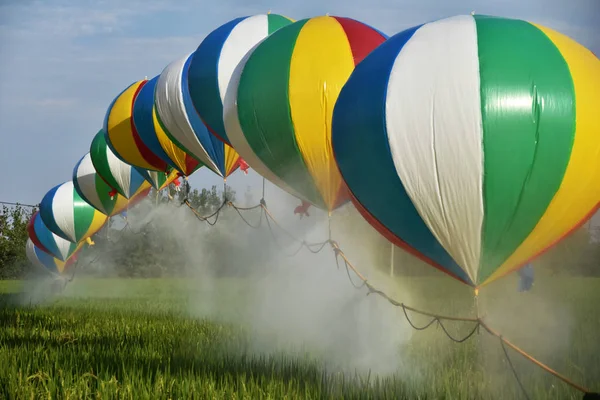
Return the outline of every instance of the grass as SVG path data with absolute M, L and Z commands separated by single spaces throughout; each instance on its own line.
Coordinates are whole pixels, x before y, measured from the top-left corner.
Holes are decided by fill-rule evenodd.
M 310 349 L 264 352 L 256 351 L 246 326 L 190 313 L 189 301 L 195 301 L 190 293 L 197 289 L 197 282 L 171 279 L 142 280 L 78 279 L 58 298 L 38 304 L 22 294 L 24 282 L 0 281 L 0 396 L 9 399 L 49 398 L 150 399 L 194 398 L 199 399 L 470 399 L 518 399 L 521 395 L 496 339 L 482 333 L 463 344 L 452 343 L 436 328 L 416 333 L 398 349 L 399 363 L 395 374 L 344 373 L 326 366 L 323 355 Z M 491 315 L 490 320 L 512 340 L 574 380 L 600 390 L 600 319 L 596 310 L 600 300 L 600 279 L 547 278 L 536 284 L 532 293 L 516 293 L 513 280 L 507 279 L 506 287 L 489 287 L 489 297 L 481 297 Z M 403 293 L 421 307 L 455 315 L 464 313 L 472 301 L 463 289 L 442 278 L 400 278 L 406 285 Z M 580 394 L 511 353 L 511 358 L 531 399 L 579 399 Z M 216 300 L 222 304 L 222 312 L 234 312 L 245 298 L 244 288 L 249 283 L 231 278 L 217 281 Z M 449 323 L 448 330 L 458 336 L 469 330 L 468 326 Z M 407 329 L 406 322 L 398 319 L 398 329 Z M 424 323 L 425 319 L 414 316 L 416 325 Z

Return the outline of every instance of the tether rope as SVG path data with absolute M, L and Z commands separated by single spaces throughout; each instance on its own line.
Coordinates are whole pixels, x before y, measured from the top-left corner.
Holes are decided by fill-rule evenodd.
M 487 324 L 482 317 L 458 317 L 436 314 L 415 308 L 393 299 L 384 292 L 371 285 L 367 279 L 349 260 L 336 241 L 331 239 L 331 226 L 329 218 L 329 239 L 325 241 L 316 243 L 310 243 L 297 237 L 282 227 L 267 208 L 265 197 L 265 181 L 263 177 L 263 195 L 258 205 L 251 207 L 238 207 L 226 198 L 226 184 L 224 191 L 224 200 L 218 209 L 208 216 L 201 216 L 186 198 L 180 206 L 185 205 L 191 210 L 198 220 L 205 222 L 212 226 L 216 225 L 222 210 L 227 206 L 234 208 L 246 224 L 252 228 L 257 229 L 261 226 L 263 212 L 267 225 L 276 244 L 276 236 L 272 229 L 271 222 L 293 240 L 299 243 L 299 247 L 291 256 L 296 255 L 304 246 L 313 253 L 319 253 L 329 244 L 334 253 L 338 267 L 340 258 L 344 261 L 349 280 L 355 288 L 360 289 L 366 287 L 368 291 L 367 295 L 376 294 L 383 298 L 396 307 L 401 307 L 408 323 L 415 330 L 422 331 L 437 323 L 448 338 L 456 343 L 462 343 L 474 336 L 481 326 L 491 335 L 497 337 L 500 341 L 506 358 L 515 378 L 525 397 L 529 398 L 509 356 L 505 346 L 508 346 L 526 359 L 571 387 L 585 394 L 584 398 L 600 398 L 600 394 L 593 392 L 589 389 L 580 385 L 541 362 L 508 340 L 502 335 Z M 442 321 L 457 321 L 475 323 L 473 328 L 464 338 L 455 338 L 448 331 Z M 254 210 L 261 208 L 261 217 L 259 223 L 255 226 L 249 223 L 242 215 L 242 211 Z M 420 327 L 415 325 L 409 317 L 407 311 L 432 318 L 428 323 Z M 351 277 L 350 270 L 359 278 L 362 283 L 357 285 Z M 0 204 L 20 205 L 32 207 L 36 206 L 14 203 L 0 202 Z M 100 258 L 101 254 L 91 261 L 88 265 Z M 214 222 L 209 220 L 214 217 Z M 123 230 L 127 227 L 127 223 Z M 73 279 L 73 275 L 69 281 Z
M 365 286 L 368 290 L 367 295 L 376 294 L 383 298 L 396 307 L 401 307 L 410 326 L 417 330 L 425 330 L 436 323 L 450 340 L 457 343 L 462 343 L 473 337 L 480 327 L 493 336 L 497 337 L 501 341 L 504 351 L 506 345 L 537 366 L 565 383 L 571 387 L 585 394 L 586 398 L 590 397 L 595 398 L 598 394 L 566 377 L 535 358 L 505 338 L 500 333 L 493 329 L 484 321 L 483 317 L 456 317 L 432 313 L 409 306 L 392 298 L 384 292 L 376 288 L 368 282 L 367 278 L 351 263 L 336 241 L 330 239 L 326 241 L 317 243 L 309 243 L 297 237 L 282 227 L 277 221 L 267 207 L 263 197 L 257 206 L 244 208 L 238 207 L 231 202 L 227 202 L 214 213 L 207 217 L 200 217 L 196 215 L 201 221 L 219 214 L 225 204 L 239 211 L 261 208 L 265 214 L 267 223 L 274 239 L 276 239 L 271 227 L 270 221 L 289 237 L 301 245 L 295 253 L 296 255 L 304 246 L 314 253 L 318 253 L 329 243 L 334 253 L 339 266 L 338 257 L 344 261 L 350 280 L 355 288 L 359 289 Z M 474 327 L 468 334 L 461 338 L 457 338 L 451 335 L 442 321 L 457 321 L 474 323 Z M 418 327 L 410 320 L 407 311 L 433 318 L 424 326 Z M 516 380 L 525 397 L 529 398 L 506 351 L 505 356 Z M 350 270 L 363 282 L 358 286 L 350 277 Z M 189 208 L 196 214 L 198 213 L 186 202 Z M 313 250 L 317 246 L 317 252 Z

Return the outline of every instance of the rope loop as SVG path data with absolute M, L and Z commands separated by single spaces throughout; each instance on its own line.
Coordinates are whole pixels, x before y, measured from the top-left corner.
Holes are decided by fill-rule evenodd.
M 426 329 L 434 324 L 443 331 L 448 338 L 457 343 L 463 343 L 480 331 L 480 326 L 490 334 L 499 338 L 509 364 L 525 397 L 529 398 L 508 356 L 506 346 L 510 347 L 526 359 L 567 384 L 583 393 L 586 400 L 600 400 L 600 394 L 593 392 L 579 385 L 552 369 L 507 340 L 498 332 L 492 329 L 480 316 L 476 318 L 447 316 L 431 313 L 408 306 L 391 298 L 384 292 L 371 285 L 366 278 L 349 260 L 336 241 L 331 238 L 331 229 L 329 239 L 320 243 L 309 243 L 304 239 L 300 239 L 284 229 L 271 214 L 268 209 L 264 197 L 264 178 L 263 181 L 263 197 L 258 205 L 254 207 L 242 208 L 237 207 L 231 200 L 224 198 L 222 205 L 212 214 L 208 216 L 202 216 L 192 207 L 186 197 L 181 205 L 186 204 L 198 219 L 212 225 L 216 224 L 221 210 L 227 205 L 233 207 L 250 227 L 259 228 L 263 212 L 265 216 L 265 221 L 274 241 L 277 242 L 277 238 L 272 229 L 270 220 L 300 246 L 291 256 L 296 255 L 304 246 L 313 253 L 319 253 L 328 243 L 333 250 L 338 270 L 340 266 L 340 259 L 344 261 L 346 271 L 349 279 L 355 288 L 360 289 L 366 286 L 367 290 L 366 295 L 377 294 L 394 306 L 401 307 L 408 323 L 416 330 L 422 330 Z M 451 335 L 444 325 L 444 321 L 457 321 L 474 323 L 473 329 L 462 338 L 457 338 Z M 258 207 L 262 208 L 261 217 L 258 226 L 253 226 L 243 218 L 241 211 L 251 210 Z M 410 319 L 407 310 L 431 318 L 429 322 L 423 326 L 416 326 Z M 356 285 L 350 274 L 351 270 L 361 283 Z M 216 217 L 214 223 L 207 220 L 212 217 Z M 313 251 L 312 247 L 319 248 Z

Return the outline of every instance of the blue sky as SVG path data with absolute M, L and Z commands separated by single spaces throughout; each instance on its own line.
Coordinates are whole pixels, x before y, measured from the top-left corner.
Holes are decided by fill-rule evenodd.
M 4 183 L 0 186 L 0 200 L 37 204 L 50 188 L 71 178 L 72 170 L 79 158 L 89 151 L 90 140 L 101 126 L 106 109 L 113 98 L 130 83 L 143 78 L 156 76 L 170 62 L 194 50 L 208 33 L 222 24 L 236 17 L 272 11 L 296 19 L 326 14 L 351 17 L 369 24 L 390 35 L 412 26 L 431 20 L 469 12 L 519 18 L 543 24 L 568 35 L 600 55 L 600 0 L 473 0 L 452 2 L 445 0 L 315 0 L 269 2 L 265 0 L 221 0 L 217 1 L 163 0 L 51 0 L 47 1 L 3 0 L 0 6 L 0 163 Z M 261 180 L 255 173 L 245 176 L 238 171 L 228 182 L 241 194 L 249 186 L 260 192 Z M 221 180 L 209 172 L 198 172 L 190 180 L 194 187 L 222 184 Z

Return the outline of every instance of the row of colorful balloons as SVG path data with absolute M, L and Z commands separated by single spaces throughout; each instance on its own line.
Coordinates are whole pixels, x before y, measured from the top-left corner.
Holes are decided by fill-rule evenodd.
M 139 170 L 189 175 L 202 165 L 225 178 L 239 167 L 249 167 L 290 194 L 330 213 L 350 200 L 371 225 L 392 242 L 460 281 L 478 288 L 518 268 L 552 246 L 590 217 L 600 205 L 600 99 L 600 60 L 590 51 L 557 31 L 521 20 L 475 15 L 456 16 L 415 26 L 390 37 L 355 19 L 323 16 L 296 21 L 279 15 L 269 14 L 234 19 L 209 34 L 195 51 L 168 65 L 158 76 L 131 84 L 109 106 L 101 135 L 117 158 Z M 52 220 L 42 203 L 42 219 L 51 231 L 62 236 Z M 63 237 L 75 243 L 84 236 Z

